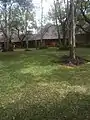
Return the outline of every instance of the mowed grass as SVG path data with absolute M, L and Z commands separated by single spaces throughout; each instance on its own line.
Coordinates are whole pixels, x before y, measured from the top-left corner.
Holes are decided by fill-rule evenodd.
M 50 48 L 52 49 L 40 50 L 36 50 L 25 52 L 27 51 L 20 51 L 5 53 L 0 53 L 0 120 L 90 120 L 90 63 L 88 62 L 87 64 L 77 67 L 71 68 L 73 67 L 68 67 L 63 65 L 59 62 L 62 55 L 68 54 L 68 52 L 66 51 L 58 51 L 55 49 Z M 81 56 L 89 60 L 90 60 L 90 49 L 82 48 L 84 49 L 77 49 L 77 53 Z

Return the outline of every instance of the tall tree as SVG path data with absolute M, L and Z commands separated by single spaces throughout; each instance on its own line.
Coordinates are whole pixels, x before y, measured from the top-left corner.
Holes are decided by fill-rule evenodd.
M 1 5 L 0 3 L 1 7 L 0 12 L 1 17 L 0 21 L 1 25 L 1 29 L 3 33 L 5 38 L 4 42 L 4 46 L 6 50 L 8 50 L 10 45 L 8 44 L 11 43 L 11 40 L 14 33 L 15 35 L 17 30 L 18 37 L 22 44 L 23 39 L 27 37 L 25 36 L 27 36 L 27 30 L 33 29 L 32 28 L 32 27 L 34 24 L 35 23 L 34 18 L 34 13 L 33 9 L 34 7 L 32 1 L 33 0 L 2 0 L 0 1 Z M 28 40 L 26 39 L 26 43 L 28 49 Z M 23 32 L 23 37 L 21 37 L 21 35 Z
M 60 32 L 60 26 L 58 24 L 58 15 L 56 2 L 54 1 L 55 13 L 55 21 L 57 30 L 58 36 L 59 47 L 60 45 L 61 47 L 62 42 L 61 44 Z
M 60 45 L 62 42 L 62 45 L 65 46 L 67 45 L 67 39 L 66 41 L 67 37 L 66 39 L 67 31 L 67 21 L 66 10 L 66 6 L 64 5 L 63 7 L 63 1 L 55 0 L 54 5 L 54 7 L 53 5 L 51 11 L 49 11 L 49 18 L 51 18 L 54 22 L 55 20 L 55 22 L 57 25 L 56 24 L 57 28 L 58 38 L 60 39 L 60 36 L 63 36 L 63 40 L 61 43 L 61 40 L 59 40 Z
M 33 11 L 34 6 L 33 6 L 32 0 L 22 0 L 21 2 L 20 0 L 16 0 L 18 3 L 20 7 L 21 10 L 20 10 L 22 14 L 22 19 L 23 19 L 23 22 L 24 24 L 23 23 L 24 33 L 25 33 L 25 39 L 26 39 L 26 49 L 28 49 L 28 36 L 27 36 L 27 31 L 28 31 L 28 29 L 30 29 L 30 26 L 32 27 L 33 23 L 35 23 L 35 21 L 34 21 L 34 11 Z M 19 29 L 17 29 L 18 30 L 18 33 L 19 33 Z M 29 24 L 30 23 L 30 25 Z M 19 35 L 19 34 L 18 34 Z M 20 37 L 19 38 L 20 38 Z
M 4 42 L 4 51 L 7 51 L 8 47 L 7 44 L 8 46 L 8 41 L 7 28 L 7 9 L 8 1 L 6 0 L 2 0 L 0 1 L 1 7 L 1 11 L 5 11 L 3 12 L 1 18 L 2 16 L 1 21 L 2 19 L 1 24 L 1 29 L 4 35 L 4 39 L 5 37 Z
M 43 0 L 41 0 L 41 47 L 43 43 L 43 34 L 42 36 L 43 32 L 42 34 L 43 24 Z
M 73 59 L 77 58 L 76 57 L 75 49 L 76 45 L 75 38 L 75 25 L 76 27 L 75 22 L 75 18 L 74 11 L 75 13 L 74 9 L 75 11 L 74 6 L 74 0 L 70 0 L 70 5 L 71 3 L 70 7 L 71 5 L 71 35 L 70 39 L 71 37 L 70 42 L 71 40 L 70 47 L 70 57 Z

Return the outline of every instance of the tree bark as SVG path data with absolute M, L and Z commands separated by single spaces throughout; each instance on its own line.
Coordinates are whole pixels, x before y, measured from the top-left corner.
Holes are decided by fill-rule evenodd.
M 60 31 L 59 27 L 58 22 L 57 10 L 55 1 L 54 0 L 55 12 L 55 18 L 56 22 L 55 20 L 56 24 L 57 32 L 58 34 L 58 38 L 59 46 L 62 44 L 60 35 Z
M 7 43 L 7 47 L 8 51 L 13 51 L 13 45 L 11 39 L 12 41 L 12 27 L 11 23 L 12 17 L 12 4 L 10 0 L 9 14 L 8 21 L 9 25 L 7 30 L 8 38 Z
M 81 13 L 83 16 L 85 20 L 89 25 L 90 23 L 90 19 L 85 15 L 85 11 L 83 11 L 83 0 L 81 3 L 81 9 L 80 7 Z
M 17 32 L 19 41 L 21 42 L 21 48 L 23 48 L 23 41 L 26 36 L 26 35 L 22 33 L 22 36 L 20 36 L 20 32 L 19 28 L 16 27 Z
M 4 38 L 5 36 L 4 43 L 4 50 L 7 51 L 7 43 L 8 39 L 7 32 L 7 3 L 5 1 L 4 5 L 5 11 L 5 31 L 3 28 L 4 32 L 3 30 L 4 34 Z
M 70 45 L 71 43 L 70 50 L 70 57 L 73 59 L 77 58 L 76 57 L 76 53 L 75 49 L 76 45 L 75 38 L 75 26 L 76 28 L 75 22 L 74 9 L 74 0 L 71 0 L 71 8 L 72 12 L 71 17 L 71 35 L 70 39 L 71 37 L 70 42 L 71 42 Z
M 43 44 L 43 33 L 42 29 L 43 25 L 43 0 L 41 0 L 41 39 L 40 44 L 41 48 Z
M 70 12 L 69 7 L 69 0 L 67 0 L 67 12 L 66 10 L 67 16 L 67 31 L 66 35 L 67 33 L 67 39 L 69 43 L 69 10 Z
M 27 19 L 28 15 L 27 17 L 28 8 L 27 8 L 25 16 L 25 20 L 26 24 L 25 28 L 26 32 L 25 31 L 26 39 L 26 47 L 27 51 L 29 47 L 28 44 L 28 38 L 27 34 L 28 36 L 27 32 L 28 22 L 27 24 Z

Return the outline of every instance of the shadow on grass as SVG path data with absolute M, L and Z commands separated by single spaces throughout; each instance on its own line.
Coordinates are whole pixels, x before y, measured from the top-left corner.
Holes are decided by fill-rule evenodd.
M 58 64 L 59 63 L 53 63 L 52 59 L 53 60 L 56 60 L 58 55 L 53 52 L 54 53 L 48 53 L 48 50 L 44 55 L 42 51 L 39 51 L 42 53 L 38 53 L 38 52 L 33 55 L 33 53 L 19 53 L 10 54 L 8 58 L 8 55 L 1 55 L 1 61 L 3 62 L 4 66 L 4 68 L 2 65 L 3 71 L 3 73 L 0 77 L 1 78 L 0 83 L 2 86 L 1 96 L 2 102 L 6 101 L 6 104 L 2 104 L 0 110 L 0 120 L 90 120 L 90 95 L 87 95 L 87 86 L 81 86 L 84 85 L 90 85 L 90 79 L 89 81 L 90 75 L 90 65 L 79 68 L 67 68 Z M 66 95 L 61 98 L 60 98 L 59 94 L 63 95 L 63 91 L 67 93 Z M 76 91 L 77 87 L 79 92 L 74 92 L 73 87 Z M 3 99 L 4 95 L 3 95 L 5 91 L 6 98 Z M 80 94 L 80 91 L 84 91 L 84 92 Z M 53 84 L 49 84 L 50 81 Z M 73 86 L 77 85 L 76 88 Z M 69 92 L 69 88 L 71 92 Z M 20 97 L 19 99 L 19 95 L 21 95 Z M 57 92 L 60 91 L 61 93 Z M 79 86 L 80 84 L 81 88 Z M 56 66 L 58 65 L 59 67 Z M 67 92 L 68 89 L 68 94 Z
M 13 67 L 13 65 L 17 65 L 15 66 L 19 65 L 23 65 L 24 64 L 25 65 L 30 64 L 34 64 L 44 66 L 48 66 L 46 65 L 52 64 L 51 61 L 53 59 L 55 59 L 56 55 L 55 57 L 54 53 L 49 53 L 49 55 L 47 51 L 46 54 L 44 51 L 44 54 L 41 50 L 41 52 L 34 51 L 36 52 L 30 52 L 32 53 L 28 52 L 16 52 L 10 53 L 12 52 L 8 53 L 6 53 L 2 54 L 4 53 L 0 54 L 1 59 L 0 57 L 0 61 L 2 61 L 4 65 L 9 66 L 10 64 L 10 67 Z
M 27 104 L 29 105 L 24 106 L 24 103 L 20 102 L 22 101 L 19 101 L 15 103 L 10 104 L 6 106 L 4 107 L 6 108 L 0 108 L 0 120 L 90 120 L 90 95 L 85 95 L 78 93 L 77 93 L 72 92 L 68 93 L 66 97 L 61 100 L 63 101 L 56 100 L 56 101 L 51 103 L 50 101 L 42 104 L 42 101 L 37 103 L 38 104 L 34 104 L 34 102 L 31 104 Z M 20 106 L 21 104 L 21 108 Z
M 81 86 L 85 85 L 90 86 L 90 73 L 89 75 L 90 71 L 90 66 L 87 66 L 89 65 L 74 68 L 66 66 L 61 65 L 59 66 L 55 69 L 51 69 L 53 70 L 51 71 L 47 74 L 42 74 L 40 75 L 41 79 L 39 80 L 42 80 L 44 82 L 59 82 L 57 83 L 65 82 L 71 85 L 71 86 L 76 85 L 80 85 Z M 38 76 L 37 77 L 38 79 Z

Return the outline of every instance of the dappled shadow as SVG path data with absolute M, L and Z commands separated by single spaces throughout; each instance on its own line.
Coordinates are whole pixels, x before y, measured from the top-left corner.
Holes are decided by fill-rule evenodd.
M 27 90 L 29 86 L 30 90 L 35 82 L 36 84 L 35 77 L 31 74 L 26 73 L 28 74 L 14 74 L 13 72 L 12 76 L 6 76 L 6 75 L 0 79 L 0 107 L 3 105 L 5 105 L 9 103 L 9 102 L 13 102 L 14 99 L 14 101 L 21 98 L 19 97 L 23 95 L 21 94 L 26 94 L 26 88 Z
M 25 105 L 24 100 L 22 104 L 22 100 L 15 103 L 8 104 L 8 105 L 4 107 L 6 108 L 1 107 L 0 110 L 0 120 L 90 120 L 90 95 L 87 95 L 81 94 L 77 92 L 75 93 L 76 92 L 71 92 L 67 94 L 65 98 L 64 98 L 60 101 L 59 99 L 58 101 L 58 97 L 55 101 L 50 101 L 43 103 L 41 102 L 43 101 L 38 102 L 34 104 L 33 105 L 34 101 L 33 103 L 29 103 L 28 105 Z
M 55 64 L 54 60 L 58 61 L 59 57 L 58 56 L 59 54 L 54 51 L 43 51 L 37 52 L 37 50 L 34 54 L 34 52 L 14 53 L 9 55 L 5 53 L 5 54 L 1 55 L 0 66 L 1 66 L 0 75 L 0 120 L 90 120 L 90 93 L 89 95 L 90 90 L 89 85 L 90 87 L 90 65 L 87 64 L 83 66 L 74 68 L 65 66 L 60 64 L 56 62 Z M 60 53 L 60 55 L 61 56 L 64 53 Z
M 17 66 L 19 63 L 23 65 L 24 64 L 26 65 L 31 64 L 43 66 L 51 65 L 55 64 L 59 65 L 57 64 L 62 64 L 61 60 L 61 56 L 66 55 L 70 54 L 69 53 L 64 51 L 56 51 L 56 49 L 48 49 L 50 50 L 46 50 L 34 51 L 36 50 L 27 52 L 25 51 L 12 52 L 8 53 L 0 53 L 0 62 L 1 60 L 4 64 L 4 65 L 8 64 L 6 65 L 11 65 L 11 67 L 16 64 Z M 86 52 L 85 54 L 81 55 L 80 56 L 84 58 L 85 58 L 86 56 Z M 88 51 L 87 55 L 89 53 Z M 79 51 L 78 53 L 80 54 Z M 82 56 L 84 55 L 84 57 Z
M 59 82 L 65 82 L 70 84 L 71 86 L 76 85 L 81 85 L 79 86 L 85 85 L 89 86 L 90 84 L 90 75 L 89 73 L 90 69 L 90 65 L 87 64 L 79 67 L 73 67 L 75 68 L 71 67 L 62 65 L 55 64 L 51 65 L 51 64 L 46 66 L 42 66 L 37 64 L 37 65 L 32 64 L 32 66 L 27 65 L 25 68 L 25 66 L 18 71 L 21 75 L 22 77 L 22 75 L 25 76 L 28 74 L 28 75 L 31 74 L 34 76 L 34 80 L 33 82 L 57 82 L 61 83 Z
M 65 81 L 72 85 L 90 85 L 90 73 L 89 75 L 90 68 L 88 65 L 84 66 L 74 68 L 65 66 L 61 66 L 57 69 L 52 71 L 51 75 L 49 76 L 45 76 L 49 78 L 50 76 L 51 78 L 51 79 L 59 82 L 64 81 Z
M 53 52 L 49 53 L 48 51 L 45 52 L 44 50 L 44 54 L 41 50 L 40 52 L 36 51 L 33 51 L 29 52 L 15 52 L 11 53 L 13 52 L 7 53 L 0 53 L 0 60 L 3 64 L 5 68 L 6 67 L 10 66 L 12 69 L 16 64 L 16 66 L 19 65 L 19 68 L 21 64 L 23 67 L 23 63 L 25 65 L 31 64 L 45 66 L 46 66 L 54 63 L 50 62 L 53 60 L 51 59 L 56 59 L 56 55 L 57 56 L 56 54 L 55 56 Z

